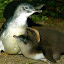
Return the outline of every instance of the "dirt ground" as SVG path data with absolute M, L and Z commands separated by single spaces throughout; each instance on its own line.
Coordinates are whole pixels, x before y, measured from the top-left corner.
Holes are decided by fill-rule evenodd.
M 0 56 L 0 64 L 64 64 L 64 55 L 60 57 L 62 58 L 56 62 L 58 63 L 43 62 L 44 61 L 30 59 L 27 58 L 22 55 L 6 55 L 8 54 L 4 55 L 5 54 L 1 55 Z M 62 23 L 62 26 L 60 22 L 55 22 L 51 23 L 53 22 L 49 23 L 51 22 L 47 22 L 42 26 L 38 26 L 33 28 L 42 28 L 51 27 L 59 30 L 63 32 L 64 34 L 64 25 Z M 2 21 L 0 24 L 0 27 L 3 23 Z
M 64 57 L 63 55 L 59 61 L 57 61 L 57 63 L 44 62 L 43 61 L 30 59 L 27 58 L 22 55 L 1 55 L 0 58 L 0 64 L 64 64 Z

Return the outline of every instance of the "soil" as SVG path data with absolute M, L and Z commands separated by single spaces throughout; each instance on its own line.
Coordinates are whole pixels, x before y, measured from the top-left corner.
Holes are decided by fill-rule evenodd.
M 48 61 L 49 62 L 45 62 L 38 60 L 29 59 L 27 58 L 22 55 L 13 55 L 3 54 L 3 52 L 0 56 L 0 64 L 64 64 L 64 55 L 62 55 L 60 60 L 57 61 L 57 63 L 52 63 Z M 64 27 L 63 23 L 64 21 L 60 19 L 55 19 L 52 21 L 47 21 L 41 26 L 37 26 L 32 28 L 44 28 L 48 27 L 56 29 L 62 31 L 64 34 Z M 1 25 L 5 22 L 1 21 L 0 24 L 0 28 L 1 26 Z

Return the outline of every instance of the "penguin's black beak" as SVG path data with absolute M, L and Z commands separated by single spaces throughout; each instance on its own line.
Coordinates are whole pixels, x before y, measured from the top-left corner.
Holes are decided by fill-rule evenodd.
M 41 13 L 43 11 L 41 10 L 37 10 L 36 8 L 35 12 Z
M 36 9 L 32 10 L 27 10 L 28 13 L 32 12 L 34 13 L 38 12 L 36 13 L 41 13 L 43 11 L 41 10 Z

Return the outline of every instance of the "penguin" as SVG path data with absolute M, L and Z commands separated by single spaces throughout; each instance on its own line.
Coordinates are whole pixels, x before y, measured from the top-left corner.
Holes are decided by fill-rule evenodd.
M 46 59 L 46 60 L 51 62 L 56 63 L 56 61 L 60 59 L 60 57 L 64 52 L 64 34 L 61 32 L 57 30 L 50 28 L 40 28 L 36 31 L 38 31 L 40 35 L 40 41 L 38 42 L 36 38 L 36 36 L 37 36 L 35 31 L 28 28 L 29 29 L 28 32 L 30 29 L 31 35 L 30 33 L 23 35 L 16 36 L 16 35 L 13 36 L 16 40 L 22 52 L 22 55 L 23 53 L 25 57 L 35 59 L 40 59 L 40 60 L 44 59 L 42 60 Z M 24 42 L 21 42 L 22 41 Z
M 3 15 L 3 16 L 6 20 L 10 18 L 12 15 L 13 17 L 13 14 L 17 6 L 23 2 L 25 2 L 24 0 L 22 1 L 13 1 L 7 4 L 7 5 L 4 10 Z M 36 26 L 42 26 L 40 24 L 36 24 L 35 21 L 34 23 L 31 16 L 30 15 L 27 19 L 27 23 L 29 27 Z M 40 10 L 41 10 L 41 9 L 44 5 L 45 4 L 41 4 L 37 5 L 37 2 L 34 6 L 33 4 L 34 4 L 34 2 L 32 3 L 31 1 L 30 5 L 31 3 L 35 8 L 35 9 Z M 41 13 L 35 13 L 35 15 L 39 14 Z M 11 13 L 10 11 L 11 9 Z M 26 3 L 27 3 L 27 2 L 26 2 Z M 29 2 L 28 2 L 28 3 L 29 3 Z
M 13 39 L 13 35 L 18 35 L 16 36 L 22 35 L 26 33 L 26 27 L 28 26 L 27 23 L 27 18 L 31 15 L 36 12 L 43 12 L 41 10 L 37 10 L 31 5 L 27 3 L 22 3 L 18 5 L 12 17 L 9 18 L 11 19 L 7 19 L 9 20 L 5 22 L 2 26 L 0 30 L 0 42 L 1 40 L 0 45 L 0 50 L 2 50 L 9 54 L 18 54 L 20 51 L 20 49 L 15 39 L 14 37 Z
M 16 36 L 16 35 L 13 36 L 16 40 L 20 48 L 22 53 L 25 57 L 37 60 L 41 60 L 45 62 L 47 62 L 47 60 L 41 50 L 40 43 L 39 42 L 40 40 L 36 38 L 38 36 L 40 38 L 37 32 L 36 33 L 37 29 L 36 31 L 30 28 L 28 29 L 32 31 L 32 33 L 29 31 L 27 34 L 23 35 Z M 23 42 L 22 43 L 22 41 L 23 41 Z
M 13 16 L 14 12 L 16 8 L 20 4 L 24 2 L 32 4 L 36 9 L 40 9 L 43 8 L 43 6 L 46 5 L 41 3 L 39 4 L 39 2 L 37 2 L 37 3 L 36 2 L 34 3 L 34 2 L 28 2 L 23 0 L 23 1 L 13 1 L 9 3 L 6 6 L 3 13 L 3 16 L 5 19 L 9 19 L 10 17 Z M 10 12 L 10 10 L 12 11 Z M 35 3 L 36 3 L 36 4 Z M 12 9 L 11 9 L 12 8 Z

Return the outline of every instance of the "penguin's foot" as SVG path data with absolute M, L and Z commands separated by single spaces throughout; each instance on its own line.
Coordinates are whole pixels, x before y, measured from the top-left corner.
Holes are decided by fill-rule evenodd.
M 8 54 L 3 52 L 0 54 L 3 55 L 8 56 Z
M 8 55 L 6 52 L 2 51 L 1 50 L 1 55 L 9 56 Z

